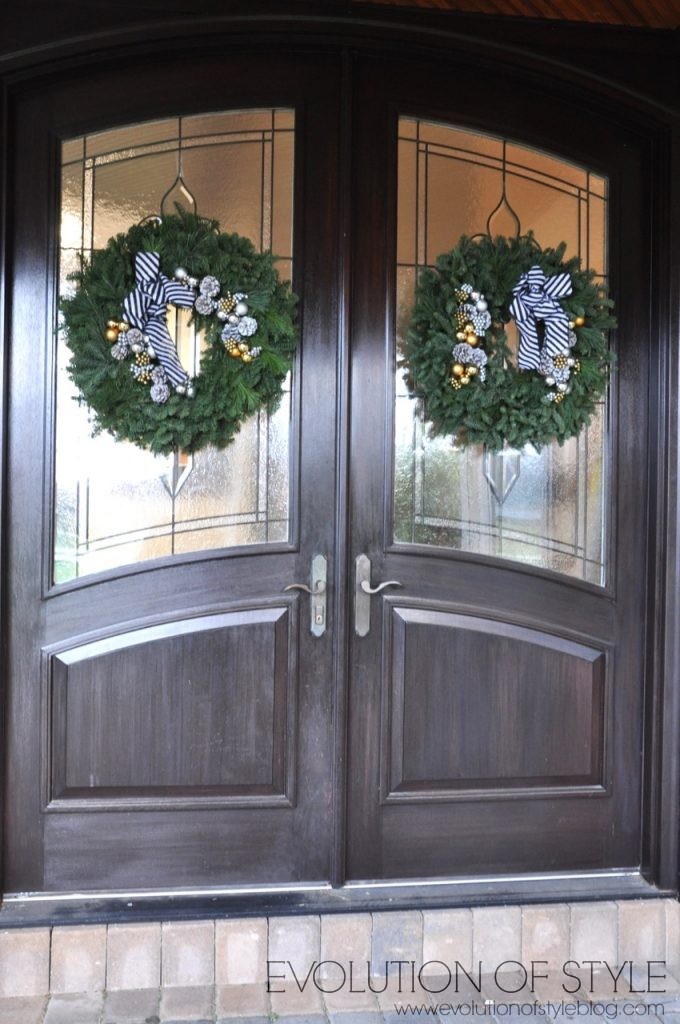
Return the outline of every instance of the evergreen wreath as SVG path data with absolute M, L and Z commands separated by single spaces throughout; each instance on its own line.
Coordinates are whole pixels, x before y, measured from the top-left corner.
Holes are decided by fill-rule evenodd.
M 582 269 L 578 258 L 564 259 L 566 244 L 541 250 L 532 233 L 516 238 L 462 237 L 452 250 L 438 257 L 434 268 L 424 268 L 417 283 L 415 304 L 407 334 L 405 353 L 406 379 L 413 397 L 423 397 L 433 435 L 455 435 L 461 444 L 483 444 L 493 451 L 505 446 L 520 448 L 529 442 L 538 449 L 555 439 L 561 444 L 589 423 L 606 389 L 613 356 L 609 351 L 605 331 L 617 324 L 610 311 L 612 305 L 590 269 Z M 519 366 L 514 364 L 504 326 L 514 318 L 520 330 Z
M 259 409 L 273 410 L 280 400 L 283 382 L 291 366 L 297 338 L 294 316 L 296 298 L 278 276 L 270 252 L 259 253 L 246 237 L 221 233 L 217 222 L 178 209 L 177 214 L 136 225 L 109 240 L 71 279 L 77 283 L 76 294 L 60 302 L 68 347 L 72 354 L 68 370 L 79 392 L 79 399 L 92 408 L 95 432 L 105 431 L 162 455 L 178 450 L 192 453 L 209 444 L 221 449 L 232 441 L 242 422 Z M 206 344 L 195 380 L 182 367 L 166 325 L 167 303 L 192 309 L 192 323 L 205 332 Z

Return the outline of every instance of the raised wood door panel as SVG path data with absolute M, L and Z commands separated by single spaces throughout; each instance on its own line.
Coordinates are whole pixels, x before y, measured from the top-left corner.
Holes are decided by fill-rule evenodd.
M 403 64 L 377 59 L 360 67 L 357 87 L 364 100 L 357 118 L 357 149 L 362 155 L 354 213 L 356 251 L 353 284 L 351 559 L 365 552 L 372 561 L 372 584 L 396 579 L 403 587 L 373 596 L 370 634 L 351 638 L 347 868 L 350 879 L 438 877 L 633 867 L 640 864 L 642 714 L 644 674 L 646 505 L 640 482 L 647 470 L 646 398 L 649 322 L 639 283 L 648 279 L 648 198 L 642 147 L 608 120 L 593 118 L 543 89 L 540 97 L 518 77 L 509 88 L 489 67 L 481 75 L 460 65 Z M 468 549 L 458 550 L 450 538 L 407 541 L 398 534 L 393 496 L 395 324 L 405 313 L 397 298 L 397 139 L 400 116 L 488 132 L 595 170 L 609 179 L 609 287 L 618 304 L 617 371 L 611 391 L 604 586 Z
M 394 598 L 384 600 L 387 661 L 383 707 L 383 781 L 381 787 L 386 804 L 417 798 L 438 799 L 514 796 L 520 788 L 527 794 L 558 795 L 575 787 L 592 786 L 594 793 L 606 790 L 604 757 L 606 652 L 506 622 L 424 607 L 404 607 Z
M 164 808 L 171 806 L 263 806 L 292 805 L 294 798 L 296 736 L 297 616 L 290 602 L 285 606 L 237 611 L 162 624 L 47 654 L 45 667 L 51 759 L 47 779 L 46 810 Z M 161 746 L 156 737 L 172 737 L 174 742 Z
M 202 54 L 147 67 L 136 61 L 73 76 L 53 90 L 19 96 L 14 114 L 13 243 L 9 488 L 11 507 L 9 565 L 14 582 L 9 647 L 8 751 L 12 782 L 7 797 L 5 891 L 166 888 L 328 879 L 330 868 L 331 695 L 325 683 L 332 671 L 332 635 L 311 637 L 308 596 L 283 590 L 291 582 L 308 582 L 313 555 L 324 554 L 333 573 L 335 420 L 325 389 L 334 390 L 336 282 L 333 264 L 304 257 L 311 251 L 332 252 L 337 244 L 338 103 L 334 60 L 310 58 L 302 65 L 289 58 L 263 58 L 262 73 L 256 75 L 254 55 L 222 57 Z M 292 375 L 290 540 L 181 554 L 88 575 L 57 586 L 51 581 L 53 413 L 56 204 L 61 140 L 134 122 L 226 110 L 278 106 L 295 111 L 294 287 L 304 302 L 300 352 Z

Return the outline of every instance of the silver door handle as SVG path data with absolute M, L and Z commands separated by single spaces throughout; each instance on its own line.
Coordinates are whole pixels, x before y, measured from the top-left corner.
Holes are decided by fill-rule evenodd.
M 372 588 L 370 583 L 371 569 L 371 561 L 364 553 L 357 557 L 355 565 L 356 569 L 355 576 L 355 634 L 361 637 L 366 636 L 370 630 L 370 596 L 378 593 L 388 587 L 392 586 L 401 587 L 401 583 L 394 580 L 385 581 Z
M 302 590 L 312 595 L 317 595 L 325 593 L 326 589 L 326 584 L 321 580 L 317 580 L 314 585 L 314 589 L 310 588 L 308 585 L 300 583 L 294 583 L 284 587 L 284 591 L 296 589 Z
M 310 580 L 311 586 L 304 583 L 293 583 L 284 587 L 284 591 L 295 590 L 301 590 L 311 595 L 310 608 L 310 630 L 313 636 L 320 637 L 325 633 L 326 625 L 327 595 L 327 562 L 325 556 L 317 554 L 312 561 Z
M 363 579 L 360 584 L 361 590 L 366 594 L 372 595 L 378 593 L 388 587 L 402 587 L 401 583 L 393 580 L 380 583 L 375 587 L 371 587 L 367 579 Z

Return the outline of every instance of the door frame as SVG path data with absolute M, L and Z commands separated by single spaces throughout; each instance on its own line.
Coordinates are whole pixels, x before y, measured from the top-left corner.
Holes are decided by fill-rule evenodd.
M 6 248 L 12 220 L 8 202 L 8 154 L 11 146 L 14 103 L 26 93 L 49 89 L 53 81 L 67 82 L 73 73 L 126 59 L 157 60 L 182 51 L 217 47 L 228 32 L 230 45 L 247 44 L 253 51 L 294 50 L 301 58 L 320 51 L 344 52 L 341 216 L 347 229 L 337 271 L 343 297 L 340 318 L 340 378 L 346 382 L 351 262 L 351 153 L 348 142 L 353 103 L 360 101 L 351 95 L 352 52 L 386 52 L 406 58 L 416 47 L 421 55 L 449 60 L 459 47 L 477 55 L 481 63 L 503 63 L 510 80 L 535 82 L 548 74 L 559 91 L 577 101 L 597 104 L 603 115 L 635 132 L 649 156 L 649 180 L 655 196 L 652 250 L 655 352 L 651 367 L 650 435 L 659 441 L 650 454 L 649 477 L 650 502 L 647 649 L 642 863 L 640 873 L 593 872 L 588 877 L 563 874 L 530 879 L 508 877 L 478 880 L 466 885 L 403 883 L 240 892 L 212 896 L 209 892 L 136 897 L 131 907 L 118 897 L 83 901 L 66 897 L 5 903 L 0 910 L 2 926 L 55 921 L 158 919 L 167 916 L 197 917 L 227 912 L 234 915 L 464 905 L 513 900 L 522 902 L 603 898 L 648 897 L 677 893 L 680 750 L 680 635 L 678 596 L 680 588 L 680 525 L 677 518 L 680 483 L 679 413 L 680 355 L 674 342 L 680 317 L 680 245 L 670 225 L 680 222 L 680 187 L 670 170 L 680 165 L 680 140 L 675 119 L 667 110 L 595 75 L 566 66 L 568 48 L 560 58 L 537 55 L 548 27 L 534 33 L 535 53 L 507 43 L 502 23 L 482 35 L 476 18 L 467 32 L 438 16 L 410 18 L 393 11 L 342 12 L 305 6 L 304 13 L 276 5 L 275 12 L 198 19 L 190 25 L 164 20 L 153 29 L 116 29 L 1 59 L 2 219 L 1 255 L 5 272 L 11 273 L 11 255 Z M 341 684 L 347 645 L 339 628 L 346 625 L 351 596 L 346 520 L 339 518 L 336 537 L 339 572 L 336 583 L 335 774 L 338 795 L 335 826 L 338 839 L 333 877 L 336 885 L 343 875 L 344 803 L 342 792 L 347 768 L 344 718 L 347 696 Z M 2 399 L 0 500 L 6 495 L 6 340 L 10 313 L 3 279 L 0 297 Z M 339 507 L 347 481 L 347 436 L 339 431 Z M 2 609 L 6 608 L 9 594 L 5 574 L 5 520 L 0 565 L 3 574 Z M 338 395 L 338 416 L 346 412 L 347 393 Z M 1 650 L 6 656 L 5 614 Z M 624 46 L 620 63 L 628 59 Z

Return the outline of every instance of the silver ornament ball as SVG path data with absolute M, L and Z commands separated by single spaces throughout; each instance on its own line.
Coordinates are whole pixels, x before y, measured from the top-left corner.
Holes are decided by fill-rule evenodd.
M 566 383 L 560 383 L 558 384 L 557 385 L 557 390 L 562 393 L 567 392 L 568 388 Z
M 233 313 L 228 315 L 227 319 L 229 324 L 234 324 L 234 325 L 238 324 L 239 318 L 235 313 Z
M 156 353 L 155 352 L 154 348 L 149 344 L 146 349 L 147 353 L 151 359 L 155 358 Z
M 475 307 L 477 311 L 481 312 L 485 312 L 488 308 L 488 304 L 486 300 L 481 298 L 476 301 L 476 305 Z
M 136 342 L 131 345 L 132 351 L 138 354 L 144 351 L 145 346 L 140 342 Z
M 546 376 L 545 381 L 546 385 L 551 386 L 555 385 L 555 379 L 551 376 Z
M 183 395 L 185 394 L 187 389 L 184 385 L 180 384 L 181 385 L 176 385 L 175 390 L 178 394 Z
M 195 396 L 195 390 L 194 386 L 189 386 L 186 391 L 187 397 L 192 398 Z
M 245 316 L 248 312 L 249 307 L 245 301 L 239 301 L 236 305 L 234 309 L 235 314 L 239 316 Z
M 227 320 L 228 314 L 224 311 L 220 309 L 220 310 L 217 311 L 217 318 L 222 321 L 226 321 Z
M 194 289 L 198 287 L 198 279 L 189 275 L 186 280 L 187 285 L 191 288 Z
M 179 281 L 184 281 L 189 277 L 188 272 L 185 268 L 180 266 L 175 269 L 174 274 L 175 279 Z

